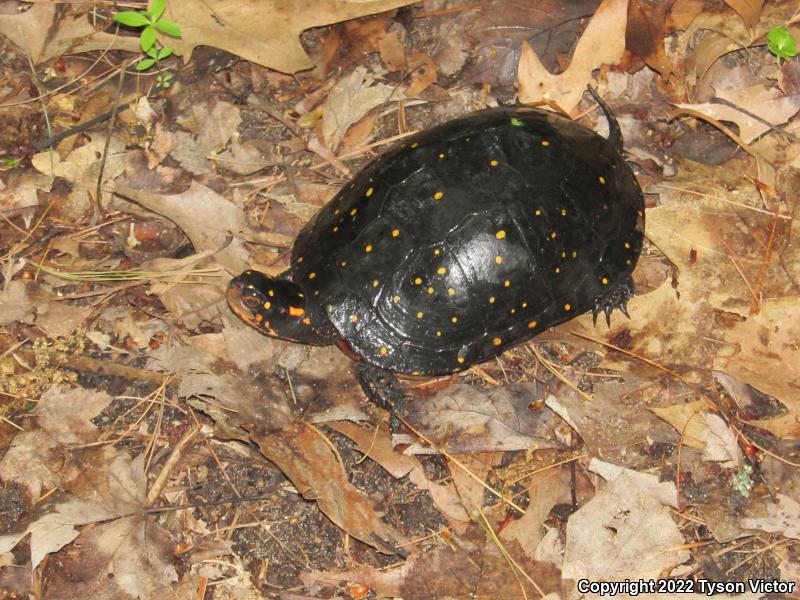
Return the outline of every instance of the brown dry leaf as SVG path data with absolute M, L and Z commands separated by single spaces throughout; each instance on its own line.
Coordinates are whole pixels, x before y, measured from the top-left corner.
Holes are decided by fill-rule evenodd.
M 28 488 L 31 498 L 35 500 L 39 498 L 44 488 L 67 488 L 82 468 L 73 462 L 80 459 L 79 455 L 67 453 L 73 459 L 65 463 L 62 454 L 64 447 L 96 441 L 98 430 L 90 421 L 107 406 L 111 399 L 108 394 L 101 392 L 92 392 L 79 388 L 69 389 L 53 388 L 42 395 L 32 413 L 38 426 L 16 435 L 0 464 L 0 478 L 7 482 L 16 481 Z
M 79 219 L 83 217 L 95 196 L 101 165 L 103 169 L 103 184 L 107 185 L 125 172 L 124 157 L 126 153 L 125 144 L 119 137 L 113 137 L 109 145 L 107 157 L 104 164 L 102 158 L 106 142 L 104 135 L 94 135 L 89 143 L 72 151 L 67 158 L 62 160 L 56 151 L 44 151 L 33 156 L 31 162 L 34 168 L 48 177 L 62 177 L 72 184 L 68 200 L 59 207 L 62 217 Z
M 542 425 L 537 432 L 536 414 L 527 409 L 527 402 L 516 402 L 526 391 L 509 385 L 493 389 L 487 394 L 477 388 L 463 384 L 452 384 L 432 399 L 415 399 L 407 404 L 409 411 L 414 414 L 411 419 L 420 430 L 451 454 L 463 454 L 479 452 L 504 451 L 554 447 L 558 444 L 546 438 L 551 432 Z M 419 443 L 407 448 L 406 453 L 430 453 L 431 449 Z
M 408 475 L 410 471 L 421 468 L 419 461 L 414 457 L 401 454 L 393 450 L 391 436 L 380 428 L 376 431 L 374 427 L 369 429 L 348 422 L 340 421 L 326 423 L 329 427 L 353 440 L 357 445 L 358 450 L 373 460 L 395 478 L 399 479 Z
M 405 98 L 403 92 L 397 88 L 380 83 L 376 83 L 373 75 L 369 74 L 364 67 L 358 66 L 347 76 L 342 78 L 334 87 L 322 107 L 323 113 L 322 130 L 326 146 L 334 151 L 349 128 L 363 118 L 370 110 L 387 102 L 391 99 L 397 101 Z
M 4 326 L 16 322 L 33 322 L 33 318 L 36 308 L 36 304 L 30 296 L 26 282 L 20 279 L 14 279 L 6 283 L 0 291 L 0 326 Z
M 317 430 L 305 423 L 295 421 L 279 429 L 275 429 L 261 423 L 253 425 L 250 437 L 259 447 L 264 455 L 279 468 L 292 482 L 304 498 L 316 501 L 323 513 L 347 533 L 382 552 L 389 554 L 394 553 L 382 541 L 395 546 L 404 541 L 404 536 L 382 520 L 372 501 L 349 482 L 345 471 L 331 447 L 331 443 Z
M 485 482 L 492 464 L 488 464 L 495 455 L 491 453 L 478 456 L 471 456 L 467 455 L 447 457 L 448 466 L 457 494 L 459 502 L 466 512 L 474 518 L 484 506 L 486 499 L 486 489 L 481 482 Z
M 561 467 L 554 467 L 549 469 L 535 473 L 529 478 L 527 487 L 529 503 L 523 516 L 510 522 L 500 533 L 500 538 L 504 541 L 515 540 L 529 558 L 534 559 L 535 552 L 545 533 L 543 525 L 550 512 L 559 500 Z
M 675 550 L 683 545 L 685 539 L 671 517 L 669 509 L 644 492 L 625 474 L 611 482 L 594 497 L 571 516 L 567 524 L 566 545 L 563 566 L 563 578 L 576 580 L 585 578 L 591 581 L 602 580 L 606 581 L 656 577 L 691 558 L 688 550 Z
M 312 68 L 313 64 L 300 42 L 299 36 L 304 30 L 340 22 L 390 10 L 413 3 L 409 0 L 298 0 L 289 4 L 276 0 L 267 0 L 256 3 L 243 3 L 237 0 L 219 0 L 211 6 L 199 0 L 183 0 L 169 3 L 166 14 L 180 25 L 184 35 L 179 40 L 170 39 L 170 45 L 187 60 L 196 46 L 205 45 L 216 47 L 268 68 L 287 73 L 291 73 Z
M 720 90 L 716 92 L 719 97 L 732 103 L 774 125 L 784 124 L 800 110 L 800 95 L 786 96 L 777 88 L 765 87 L 762 83 L 737 90 Z M 749 143 L 770 130 L 769 126 L 730 106 L 715 102 L 694 104 L 675 104 L 680 108 L 694 110 L 719 121 L 727 121 L 735 123 L 739 129 L 739 136 L 745 143 Z
M 430 57 L 422 51 L 415 49 L 411 49 L 408 53 L 408 64 L 411 71 L 411 84 L 406 88 L 405 93 L 406 97 L 416 97 L 436 82 L 438 77 L 436 65 Z
M 552 564 L 530 560 L 511 542 L 505 548 L 524 572 L 539 586 L 537 590 L 525 576 L 515 570 L 482 529 L 473 528 L 465 535 L 456 537 L 450 545 L 411 555 L 401 566 L 394 568 L 377 568 L 362 564 L 346 571 L 311 572 L 302 576 L 304 583 L 310 587 L 318 583 L 357 582 L 368 587 L 379 597 L 399 597 L 412 599 L 445 598 L 480 600 L 496 600 L 500 598 L 539 598 L 551 592 L 555 598 L 561 582 L 557 569 Z
M 173 158 L 179 162 L 183 168 L 196 175 L 209 173 L 214 170 L 213 158 L 216 153 L 222 151 L 228 142 L 237 132 L 241 119 L 239 107 L 225 102 L 218 102 L 211 108 L 205 103 L 201 102 L 192 106 L 189 110 L 178 117 L 177 121 L 180 126 L 190 131 L 178 131 L 174 133 L 175 146 L 171 153 Z
M 252 231 L 243 211 L 228 200 L 207 187 L 193 181 L 188 189 L 180 194 L 167 195 L 121 186 L 114 187 L 115 193 L 134 201 L 147 209 L 170 219 L 188 236 L 197 252 L 209 251 L 214 253 L 214 260 L 232 272 L 240 272 L 246 268 L 249 253 L 244 246 L 243 236 Z
M 381 59 L 384 65 L 390 72 L 399 71 L 404 71 L 408 68 L 408 64 L 405 53 L 405 29 L 399 28 L 395 30 L 390 31 L 379 39 L 378 43 Z
M 702 400 L 680 404 L 676 404 L 663 408 L 654 407 L 649 409 L 659 417 L 671 425 L 681 436 L 681 441 L 684 445 L 701 451 L 705 449 L 705 431 L 707 427 L 704 419 L 706 402 Z
M 34 63 L 38 64 L 63 55 L 94 50 L 122 50 L 132 52 L 139 52 L 139 37 L 123 37 L 103 32 L 96 31 L 86 13 L 81 11 L 65 11 L 64 6 L 54 3 L 36 3 L 25 12 L 18 15 L 0 15 L 0 33 L 29 54 Z
M 628 7 L 628 23 L 625 36 L 627 49 L 642 58 L 646 64 L 658 72 L 663 80 L 667 81 L 674 71 L 674 66 L 666 54 L 664 44 L 664 40 L 666 36 L 666 19 L 674 0 L 659 2 L 649 2 L 645 0 L 633 0 Z
M 747 27 L 753 28 L 759 21 L 765 0 L 725 0 L 725 3 L 733 9 L 742 19 Z
M 36 317 L 36 326 L 52 338 L 65 337 L 74 333 L 83 322 L 89 317 L 92 312 L 92 308 L 76 306 L 63 302 L 55 301 L 55 297 L 53 301 L 48 303 L 43 311 Z
M 607 481 L 611 481 L 623 475 L 627 476 L 642 492 L 651 496 L 663 505 L 678 509 L 677 487 L 673 481 L 659 481 L 657 474 L 639 472 L 602 461 L 593 457 L 589 462 L 588 469 L 602 477 Z
M 604 64 L 616 65 L 621 59 L 625 49 L 625 34 L 627 22 L 627 0 L 604 0 L 598 8 L 577 44 L 570 66 L 561 74 L 553 75 L 544 66 L 528 44 L 523 42 L 518 71 L 519 87 L 519 100 L 523 103 L 531 103 L 544 99 L 553 101 L 567 112 L 572 112 L 578 104 L 592 77 L 592 71 Z
M 800 539 L 800 504 L 795 499 L 783 494 L 778 494 L 778 505 L 772 504 L 768 505 L 768 515 L 760 517 L 744 518 L 742 521 L 742 525 L 747 528 L 760 530 L 772 533 L 778 533 L 788 538 Z

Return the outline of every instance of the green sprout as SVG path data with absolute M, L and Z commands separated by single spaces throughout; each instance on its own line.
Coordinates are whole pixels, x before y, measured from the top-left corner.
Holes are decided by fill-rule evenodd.
M 3 169 L 7 170 L 15 168 L 19 164 L 20 160 L 19 158 L 4 158 L 0 159 L 0 163 Z
M 782 61 L 787 61 L 795 57 L 798 53 L 795 40 L 794 38 L 786 27 L 778 27 L 770 30 L 767 34 L 768 48 L 769 52 L 775 55 L 779 66 Z
M 744 465 L 738 472 L 734 473 L 732 484 L 733 489 L 745 498 L 749 496 L 755 484 L 751 476 L 753 469 L 751 465 Z
M 146 57 L 141 59 L 136 66 L 137 71 L 144 71 L 155 65 L 172 54 L 174 50 L 167 46 L 162 45 L 158 39 L 158 32 L 177 38 L 181 37 L 182 33 L 178 25 L 173 21 L 161 18 L 166 10 L 166 0 L 151 0 L 149 7 L 146 11 L 124 11 L 114 15 L 114 20 L 123 25 L 136 28 L 141 27 L 145 28 L 140 32 L 140 46 Z M 168 82 L 165 87 L 170 87 Z

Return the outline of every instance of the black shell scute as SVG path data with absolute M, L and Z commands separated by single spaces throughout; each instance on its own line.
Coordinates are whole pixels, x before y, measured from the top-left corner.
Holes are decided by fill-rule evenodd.
M 611 302 L 630 285 L 630 276 L 642 247 L 644 218 L 643 194 L 617 148 L 589 129 L 547 111 L 517 108 L 484 110 L 415 135 L 367 167 L 330 202 L 301 232 L 293 251 L 291 278 L 304 286 L 349 345 L 367 361 L 387 369 L 411 373 L 446 374 L 487 359 L 549 327 Z

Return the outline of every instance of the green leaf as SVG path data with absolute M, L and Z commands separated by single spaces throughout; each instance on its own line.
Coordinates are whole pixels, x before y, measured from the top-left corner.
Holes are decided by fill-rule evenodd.
M 146 13 L 151 16 L 153 22 L 157 21 L 163 14 L 166 8 L 166 0 L 152 0 Z
M 153 58 L 147 58 L 139 61 L 136 65 L 136 71 L 143 71 L 153 66 L 157 61 Z
M 771 29 L 767 34 L 768 46 L 768 50 L 780 60 L 786 61 L 798 55 L 795 40 L 787 28 L 783 27 Z
M 157 60 L 162 60 L 168 57 L 173 54 L 173 49 L 168 47 L 163 47 L 158 51 Z
M 146 51 L 147 56 L 148 56 L 156 60 L 160 59 L 159 58 L 158 55 L 159 51 L 156 47 L 155 45 L 154 45 Z
M 152 26 L 147 26 L 142 32 L 140 38 L 140 45 L 143 51 L 147 52 L 155 43 L 156 39 L 156 29 Z
M 167 35 L 179 38 L 183 35 L 178 25 L 174 21 L 168 20 L 162 20 L 155 23 L 154 26 L 161 32 Z
M 113 18 L 117 22 L 123 25 L 133 27 L 142 27 L 148 25 L 149 21 L 145 15 L 139 12 L 129 11 L 124 11 L 115 14 Z

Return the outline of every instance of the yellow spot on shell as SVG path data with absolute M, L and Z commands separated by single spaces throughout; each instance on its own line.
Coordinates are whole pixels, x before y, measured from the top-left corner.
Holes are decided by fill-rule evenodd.
M 269 291 L 268 289 L 268 294 L 270 297 L 274 297 L 274 290 L 270 289 Z M 309 277 L 312 278 L 314 277 Z
M 350 215 L 353 216 L 355 216 L 357 214 L 358 210 L 355 208 L 354 208 L 350 211 Z
M 415 143 L 412 143 L 410 147 L 413 148 L 415 148 L 419 146 L 418 142 L 413 142 Z
M 434 292 L 434 288 L 432 287 L 428 287 L 427 289 L 427 293 L 429 294 L 433 294 Z
M 493 167 L 498 166 L 499 162 L 496 160 L 491 160 L 489 164 Z
M 338 226 L 334 226 L 331 231 L 335 233 L 336 232 L 340 229 L 339 228 Z
M 355 315 L 351 315 L 349 318 L 349 319 L 352 323 L 356 323 L 358 321 L 358 317 Z
M 458 322 L 458 318 L 455 316 L 454 316 L 451 318 L 451 322 L 455 324 L 456 323 Z
M 488 300 L 490 304 L 493 304 L 496 300 L 497 299 L 493 296 L 490 296 Z
M 516 313 L 516 308 L 512 308 L 510 311 L 510 315 L 511 313 L 512 315 Z
M 555 269 L 555 273 L 557 274 L 560 273 L 560 267 L 556 267 Z
M 458 358 L 457 356 L 457 362 L 462 363 L 466 362 L 465 361 L 464 357 L 459 356 Z
M 570 307 L 572 306 L 568 303 L 564 305 L 564 310 L 569 311 L 570 311 L 572 307 Z
M 522 306 L 523 310 L 525 308 L 527 308 L 528 304 L 527 302 L 523 302 L 521 306 Z
M 445 267 L 439 267 L 437 270 L 438 275 L 442 275 L 446 274 L 447 270 Z
M 414 283 L 417 285 L 421 285 L 423 281 L 422 280 L 420 277 L 416 277 L 414 280 Z
M 439 159 L 444 159 L 446 156 L 447 155 L 443 152 L 440 152 L 438 156 Z
M 433 195 L 433 199 L 436 200 L 440 200 L 443 196 L 444 194 L 442 193 L 444 192 L 438 191 Z
M 339 210 L 341 209 L 337 208 L 334 211 L 334 215 L 339 215 L 341 211 Z
M 550 235 L 551 239 L 555 239 L 557 236 L 557 234 L 554 230 Z
M 495 261 L 497 265 L 502 264 L 503 260 L 501 256 L 500 257 L 499 255 L 495 257 Z
M 373 246 L 368 244 L 369 245 L 366 245 L 364 249 L 366 253 L 370 253 L 373 249 Z
M 577 255 L 577 252 L 575 251 L 572 252 L 572 256 L 574 259 Z
M 528 323 L 528 328 L 534 328 L 538 325 L 537 321 L 533 320 Z
M 510 280 L 505 280 L 504 283 L 504 287 L 510 287 L 511 283 Z
M 499 239 L 504 239 L 506 236 L 506 232 L 503 230 L 499 230 L 496 234 L 496 238 Z
M 456 291 L 455 289 L 451 287 L 452 288 L 448 288 L 447 293 L 448 291 L 448 295 L 452 296 L 455 295 Z
M 442 336 L 442 332 L 439 330 L 438 329 L 435 333 L 435 334 L 437 337 L 441 337 Z
M 498 346 L 502 344 L 502 339 L 497 337 L 492 339 L 492 343 L 494 346 Z
M 606 179 L 602 176 L 600 176 L 599 175 L 598 180 L 601 184 L 605 184 L 606 183 Z
M 379 280 L 375 279 L 377 280 L 373 280 L 372 285 L 372 286 L 377 288 L 380 284 Z
M 393 296 L 392 300 L 394 303 L 398 303 L 400 300 L 400 296 L 398 295 L 394 295 L 396 296 Z
M 263 306 L 264 309 L 269 310 L 271 307 L 271 303 L 267 301 L 267 302 L 264 303 Z
M 536 215 L 534 216 L 541 216 L 542 213 L 540 209 L 537 209 L 534 214 Z
M 315 279 L 316 277 L 316 273 L 314 272 L 310 272 L 308 276 L 309 279 Z
M 604 277 L 601 280 L 602 284 L 604 285 L 608 285 L 609 281 L 608 278 Z
M 546 147 L 549 146 L 550 146 L 550 142 L 547 140 L 542 140 L 541 143 L 541 145 Z
M 631 247 L 630 243 L 626 242 L 625 241 L 624 246 L 626 249 L 630 249 Z
M 400 230 L 398 229 L 393 229 L 391 233 L 392 237 L 399 237 L 400 234 Z
M 300 256 L 297 260 L 297 263 L 300 264 L 304 261 L 304 257 Z
M 374 189 L 371 187 L 366 190 L 365 196 L 368 197 L 372 196 Z
M 386 355 L 388 352 L 388 348 L 384 346 L 381 346 L 379 351 L 381 355 Z
M 341 261 L 340 266 L 342 267 L 346 267 L 347 263 L 347 261 Z
M 424 312 L 420 311 L 419 310 L 416 314 L 416 316 L 418 319 L 422 319 L 424 316 Z
M 566 216 L 567 214 L 567 210 L 562 208 L 561 213 L 562 216 Z

